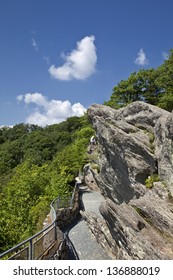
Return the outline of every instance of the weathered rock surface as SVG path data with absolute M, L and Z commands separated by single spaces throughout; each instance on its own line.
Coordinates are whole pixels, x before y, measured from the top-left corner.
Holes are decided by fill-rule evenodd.
M 118 249 L 116 247 L 114 251 L 118 251 L 117 256 L 118 259 L 173 259 L 173 242 L 172 229 L 168 229 L 170 220 L 173 214 L 169 212 L 166 216 L 165 222 L 161 213 L 157 212 L 158 209 L 154 210 L 152 206 L 152 201 L 146 205 L 141 202 L 138 204 L 132 203 L 133 207 L 129 204 L 123 203 L 121 205 L 117 205 L 108 199 L 106 204 L 101 206 L 101 212 L 107 222 L 108 226 L 113 238 L 116 242 Z M 147 212 L 152 208 L 152 214 Z M 160 231 L 163 226 L 165 231 Z M 160 220 L 162 226 L 159 226 L 158 226 Z M 153 220 L 156 221 L 155 224 L 152 224 Z M 149 213 L 150 221 L 148 215 Z M 148 208 L 146 212 L 145 210 Z
M 102 219 L 96 214 L 94 212 L 80 211 L 81 214 L 85 221 L 86 221 L 89 228 L 94 235 L 97 241 L 103 248 L 106 251 L 110 257 L 112 259 L 116 258 L 117 252 L 118 254 L 118 249 L 116 243 L 111 234 L 104 219 Z
M 159 119 L 155 127 L 155 154 L 157 158 L 158 164 L 158 172 L 161 179 L 165 181 L 173 197 L 173 113 L 169 114 L 165 114 L 161 117 Z
M 95 179 L 93 172 L 95 172 L 92 169 L 90 164 L 86 164 L 88 165 L 85 165 L 83 169 L 84 177 L 84 181 L 87 186 L 92 190 L 96 191 L 99 190 L 98 186 Z
M 126 107 L 116 110 L 103 105 L 92 105 L 88 110 L 88 115 L 96 131 L 99 149 L 99 157 L 100 173 L 94 176 L 97 183 L 101 191 L 107 199 L 107 202 L 102 205 L 101 212 L 107 224 L 111 234 L 115 242 L 113 250 L 118 259 L 173 259 L 173 205 L 172 201 L 173 191 L 173 114 L 154 106 L 141 102 L 134 102 Z M 153 183 L 153 189 L 147 189 L 145 184 L 147 178 L 153 179 L 153 174 L 157 174 L 161 182 Z

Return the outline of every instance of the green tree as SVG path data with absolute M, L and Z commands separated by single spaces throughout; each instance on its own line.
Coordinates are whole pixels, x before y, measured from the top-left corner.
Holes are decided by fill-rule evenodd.
M 105 102 L 104 104 L 117 109 L 122 107 L 134 101 L 143 101 L 148 103 L 154 105 L 158 106 L 169 111 L 173 110 L 173 50 L 170 50 L 168 58 L 162 65 L 155 69 L 149 69 L 147 70 L 143 69 L 137 72 L 131 73 L 128 79 L 120 81 L 113 89 L 113 92 L 111 96 L 109 101 Z
M 6 243 L 0 241 L 0 247 L 6 248 L 11 245 L 17 243 L 32 234 L 34 229 L 32 222 L 32 217 L 29 216 L 29 211 L 32 206 L 37 204 L 37 202 L 41 196 L 44 196 L 45 190 L 48 186 L 50 180 L 46 172 L 47 165 L 40 167 L 32 165 L 28 162 L 24 162 L 23 164 L 18 166 L 15 170 L 14 174 L 11 179 L 3 189 L 0 195 L 1 207 L 2 213 L 1 211 L 0 222 L 3 226 L 3 235 L 5 231 Z M 3 240 L 3 238 L 1 239 L 2 235 L 1 234 L 0 239 Z
M 3 251 L 15 245 L 19 242 L 30 236 L 41 228 L 44 219 L 50 210 L 49 205 L 52 200 L 57 196 L 70 195 L 74 187 L 75 181 L 75 177 L 87 159 L 86 152 L 90 137 L 93 133 L 93 130 L 88 122 L 87 115 L 80 117 L 72 117 L 61 123 L 41 128 L 33 125 L 17 125 L 12 128 L 2 128 L 0 131 L 1 142 L 0 143 L 0 207 L 1 211 L 0 220 L 0 250 Z
M 121 107 L 125 106 L 130 103 L 136 101 L 144 101 L 149 103 L 155 105 L 160 94 L 160 90 L 156 84 L 155 83 L 156 76 L 157 74 L 154 69 L 145 70 L 143 69 L 138 72 L 134 72 L 131 74 L 127 80 L 123 80 L 118 83 L 118 85 L 114 87 L 113 92 L 111 96 L 109 101 L 104 103 L 104 104 L 112 107 L 117 109 Z

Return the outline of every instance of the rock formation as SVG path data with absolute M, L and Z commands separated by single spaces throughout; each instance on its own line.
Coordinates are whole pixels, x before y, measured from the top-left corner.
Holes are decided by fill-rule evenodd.
M 100 210 L 106 222 L 112 236 L 115 241 L 113 251 L 117 259 L 173 259 L 173 154 L 173 114 L 154 106 L 138 101 L 118 110 L 102 105 L 92 105 L 88 110 L 88 115 L 96 132 L 99 149 L 99 165 L 100 172 L 94 176 L 99 188 L 107 199 L 105 203 L 101 205 Z

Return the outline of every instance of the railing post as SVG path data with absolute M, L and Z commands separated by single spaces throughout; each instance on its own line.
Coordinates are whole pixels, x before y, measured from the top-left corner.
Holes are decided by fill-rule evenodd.
M 29 260 L 33 260 L 33 245 L 32 238 L 29 242 Z
M 54 226 L 54 230 L 55 238 L 55 242 L 57 239 L 57 222 L 55 221 Z
M 55 208 L 56 212 L 59 207 L 60 202 L 60 198 L 59 196 L 56 202 L 56 210 Z
M 73 197 L 71 197 L 70 202 L 70 208 L 72 208 L 73 202 Z

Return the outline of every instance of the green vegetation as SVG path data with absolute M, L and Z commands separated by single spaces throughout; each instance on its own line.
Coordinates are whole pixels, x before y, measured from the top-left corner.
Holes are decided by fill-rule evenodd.
M 149 139 L 150 149 L 153 154 L 154 154 L 155 147 L 154 144 L 155 137 L 154 133 L 150 132 L 148 132 Z
M 159 174 L 155 174 L 148 176 L 148 177 L 145 181 L 145 183 L 146 187 L 150 189 L 154 186 L 153 183 L 156 182 L 160 181 L 160 179 L 158 175 Z
M 104 104 L 116 109 L 123 107 L 130 103 L 134 101 L 143 101 L 150 104 L 155 105 L 169 111 L 173 111 L 173 51 L 171 48 L 168 59 L 164 61 L 162 65 L 155 69 L 151 69 L 145 70 L 143 69 L 137 72 L 132 73 L 127 80 L 122 80 L 113 88 L 113 92 L 111 96 L 109 101 L 105 102 Z
M 17 124 L 12 128 L 6 127 L 0 128 L 0 207 L 1 211 L 0 220 L 0 252 L 4 251 L 30 236 L 41 228 L 44 219 L 49 210 L 49 203 L 58 195 L 67 195 L 71 194 L 75 181 L 74 179 L 82 168 L 87 162 L 92 161 L 99 173 L 99 167 L 94 160 L 95 153 L 91 154 L 93 158 L 89 158 L 87 152 L 87 147 L 91 136 L 94 133 L 86 115 L 82 117 L 72 117 L 61 123 L 49 126 L 43 128 L 36 125 L 22 124 Z M 143 101 L 160 107 L 169 111 L 173 111 L 173 50 L 170 50 L 169 56 L 159 68 L 155 69 L 142 70 L 132 73 L 127 80 L 122 80 L 114 88 L 109 101 L 105 102 L 105 105 L 118 109 L 134 101 Z M 154 182 L 159 180 L 158 175 L 152 175 L 146 179 L 146 188 L 152 188 Z M 151 150 L 153 149 L 154 135 L 149 135 Z
M 75 182 L 74 178 L 76 177 L 79 171 L 88 160 L 87 155 L 87 147 L 90 138 L 93 133 L 93 129 L 89 124 L 86 115 L 82 117 L 72 117 L 59 124 L 48 126 L 44 128 L 33 125 L 25 124 L 17 124 L 12 128 L 6 127 L 0 128 L 0 207 L 1 211 L 0 220 L 0 252 L 4 251 L 20 242 L 42 228 L 42 222 L 50 210 L 49 205 L 52 200 L 58 195 L 68 195 L 72 192 Z

